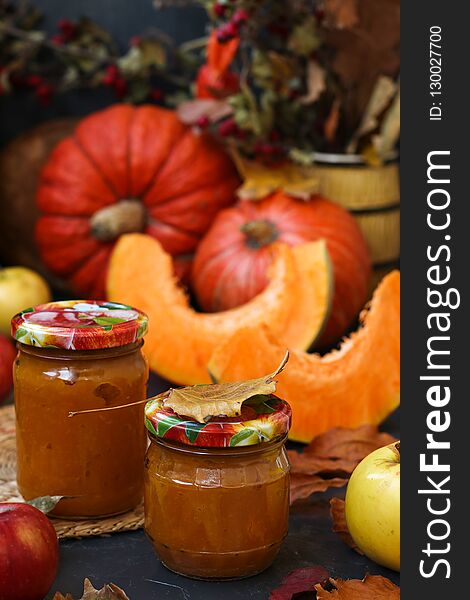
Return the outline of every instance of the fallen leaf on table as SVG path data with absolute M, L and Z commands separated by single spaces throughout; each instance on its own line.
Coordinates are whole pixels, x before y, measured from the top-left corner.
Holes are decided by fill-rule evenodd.
M 78 600 L 130 600 L 123 590 L 114 584 L 107 584 L 99 590 L 94 588 L 89 579 L 84 579 L 84 589 L 82 597 Z M 54 595 L 53 600 L 74 600 L 72 594 L 63 595 L 58 592 Z
M 170 408 L 178 415 L 192 418 L 201 423 L 205 423 L 208 418 L 215 416 L 236 416 L 240 414 L 242 404 L 251 397 L 260 396 L 260 401 L 264 400 L 262 396 L 273 394 L 277 388 L 275 378 L 284 368 L 290 355 L 287 351 L 281 363 L 273 373 L 260 378 L 232 383 L 218 384 L 198 385 L 176 389 L 171 389 L 155 397 L 152 401 L 166 408 Z
M 349 476 L 357 465 L 357 460 L 341 459 L 319 456 L 312 453 L 305 452 L 301 453 L 294 451 L 288 451 L 288 454 L 292 472 L 297 474 L 314 475 L 318 474 L 327 475 L 338 475 Z
M 342 428 L 334 428 L 320 435 L 314 439 L 304 452 L 315 454 L 319 456 L 359 461 L 361 460 L 371 452 L 381 447 L 397 441 L 393 436 L 387 433 L 380 432 L 376 425 L 364 425 L 354 429 Z
M 381 576 L 367 576 L 362 580 L 339 580 L 330 579 L 327 585 L 316 584 L 315 588 L 317 595 L 317 600 L 329 600 L 333 599 L 342 600 L 399 600 L 400 596 L 400 588 L 394 584 L 388 579 Z
M 356 544 L 351 535 L 348 528 L 345 516 L 345 501 L 339 498 L 332 498 L 330 501 L 330 512 L 333 523 L 333 531 L 339 534 L 344 543 L 357 552 L 362 555 L 364 554 Z
M 346 485 L 349 479 L 345 478 L 335 478 L 325 479 L 319 476 L 306 475 L 291 473 L 290 482 L 290 502 L 291 504 L 301 499 L 305 499 L 314 493 L 323 492 L 332 487 L 338 488 Z
M 315 585 L 320 584 L 329 579 L 329 574 L 327 570 L 320 566 L 316 565 L 310 567 L 298 568 L 288 574 L 283 580 L 280 586 L 270 593 L 269 600 L 291 600 L 298 594 L 310 591 L 314 592 Z
M 243 200 L 259 200 L 276 191 L 281 190 L 290 196 L 304 200 L 308 200 L 314 193 L 318 192 L 318 181 L 310 167 L 295 164 L 289 161 L 276 166 L 266 166 L 259 162 L 243 159 L 237 153 L 233 153 L 233 157 L 238 170 L 245 183 L 237 190 L 237 195 Z
M 323 7 L 327 26 L 341 29 L 354 27 L 358 23 L 357 0 L 324 0 Z
M 366 425 L 355 429 L 335 428 L 320 435 L 311 442 L 302 453 L 294 451 L 288 451 L 289 460 L 291 465 L 291 504 L 297 500 L 306 498 L 313 493 L 325 491 L 331 487 L 341 487 L 346 484 L 350 475 L 359 462 L 372 451 L 396 441 L 394 437 L 386 433 L 379 432 L 376 426 Z

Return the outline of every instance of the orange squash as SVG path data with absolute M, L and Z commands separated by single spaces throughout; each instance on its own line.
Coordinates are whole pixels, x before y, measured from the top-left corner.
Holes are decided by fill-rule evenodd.
M 293 350 L 288 365 L 278 377 L 277 394 L 290 403 L 293 411 L 293 420 L 290 437 L 295 440 L 306 442 L 332 427 L 343 427 L 354 428 L 363 424 L 379 424 L 399 403 L 400 371 L 400 276 L 397 270 L 385 277 L 375 292 L 368 311 L 363 311 L 361 317 L 362 327 L 343 342 L 341 348 L 323 356 Z M 286 343 L 265 327 L 240 330 L 216 349 L 209 363 L 209 370 L 217 381 L 234 381 L 257 377 L 276 368 L 285 352 Z
M 188 385 L 210 381 L 207 365 L 216 347 L 244 327 L 259 327 L 265 322 L 283 344 L 293 348 L 307 349 L 319 334 L 327 318 L 331 299 L 332 276 L 326 245 L 323 241 L 314 242 L 292 249 L 285 245 L 273 246 L 274 259 L 270 272 L 268 285 L 259 295 L 243 306 L 222 312 L 206 314 L 200 313 L 191 308 L 187 297 L 174 278 L 171 259 L 156 240 L 144 234 L 131 234 L 120 237 L 112 254 L 108 273 L 107 286 L 109 299 L 138 307 L 149 315 L 149 329 L 144 349 L 151 368 L 164 377 L 176 383 Z
M 239 181 L 234 165 L 222 148 L 207 136 L 197 134 L 181 123 L 176 112 L 150 105 L 132 106 L 128 104 L 118 104 L 87 116 L 79 122 L 72 135 L 62 140 L 51 153 L 42 171 L 37 190 L 37 202 L 41 215 L 36 224 L 36 241 L 44 263 L 56 276 L 66 280 L 76 295 L 98 299 L 104 296 L 107 266 L 114 243 L 122 233 L 143 232 L 156 238 L 173 257 L 176 272 L 183 280 L 188 276 L 193 253 L 219 210 L 232 204 Z

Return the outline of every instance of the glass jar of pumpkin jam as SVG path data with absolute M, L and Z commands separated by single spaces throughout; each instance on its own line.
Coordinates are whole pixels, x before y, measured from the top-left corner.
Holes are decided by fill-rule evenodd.
M 143 464 L 146 446 L 145 428 L 142 422 L 142 407 L 138 405 L 119 410 L 89 412 L 70 417 L 70 413 L 121 406 L 145 399 L 148 376 L 148 365 L 141 351 L 142 339 L 147 327 L 147 317 L 135 309 L 115 303 L 67 301 L 38 306 L 17 315 L 12 322 L 12 335 L 17 341 L 18 353 L 14 367 L 17 455 L 17 481 L 20 492 L 26 500 L 41 496 L 52 495 L 67 496 L 57 504 L 52 514 L 68 518 L 83 518 L 107 516 L 124 512 L 137 506 L 143 498 Z
M 211 418 L 207 424 L 201 424 L 174 414 L 171 410 L 157 408 L 150 402 L 146 408 L 146 422 L 151 443 L 148 449 L 145 464 L 145 529 L 162 563 L 170 569 L 185 576 L 204 579 L 234 579 L 247 577 L 265 570 L 274 560 L 288 529 L 289 495 L 289 466 L 284 444 L 290 426 L 291 412 L 287 404 L 274 396 L 267 396 L 261 408 L 243 407 L 241 416 L 234 418 Z

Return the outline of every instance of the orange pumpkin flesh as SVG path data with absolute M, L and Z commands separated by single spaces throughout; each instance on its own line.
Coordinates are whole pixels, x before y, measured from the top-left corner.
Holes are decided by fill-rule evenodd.
M 289 362 L 285 369 L 278 377 L 277 394 L 290 403 L 293 411 L 293 421 L 290 437 L 296 441 L 310 442 L 312 438 L 332 427 L 346 427 L 353 428 L 367 423 L 378 424 L 399 404 L 400 374 L 400 277 L 398 271 L 394 271 L 383 280 L 375 292 L 369 310 L 361 313 L 362 327 L 342 344 L 341 348 L 323 356 L 292 350 Z M 240 330 L 216 349 L 209 363 L 209 370 L 217 381 L 234 381 L 257 377 L 274 370 L 285 352 L 285 343 L 265 327 Z
M 210 381 L 207 365 L 214 349 L 243 327 L 259 327 L 263 322 L 289 347 L 303 349 L 308 348 L 320 332 L 327 317 L 331 296 L 331 272 L 326 246 L 323 241 L 309 243 L 294 249 L 281 245 L 273 246 L 274 260 L 270 272 L 268 285 L 259 295 L 243 306 L 219 313 L 202 314 L 192 309 L 184 292 L 178 285 L 173 275 L 171 258 L 154 239 L 143 234 L 128 234 L 119 239 L 112 254 L 108 274 L 108 295 L 110 299 L 138 307 L 149 315 L 149 330 L 144 347 L 151 369 L 175 383 L 188 385 Z
M 77 295 L 100 298 L 104 295 L 107 265 L 113 246 L 119 235 L 133 231 L 142 231 L 156 238 L 174 258 L 175 268 L 179 275 L 189 272 L 190 257 L 218 211 L 232 203 L 239 180 L 232 162 L 224 151 L 206 136 L 197 136 L 180 122 L 175 112 L 153 106 L 134 106 L 119 104 L 88 116 L 80 121 L 73 134 L 59 143 L 52 152 L 42 172 L 37 192 L 37 203 L 42 215 L 36 223 L 36 239 L 43 261 L 53 273 L 66 280 Z

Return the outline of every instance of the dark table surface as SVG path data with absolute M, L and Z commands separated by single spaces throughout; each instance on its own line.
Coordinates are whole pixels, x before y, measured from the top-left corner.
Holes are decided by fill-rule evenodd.
M 88 577 L 97 589 L 108 583 L 112 582 L 124 589 L 131 600 L 267 600 L 270 593 L 292 569 L 318 564 L 323 566 L 336 578 L 362 578 L 367 574 L 381 574 L 399 584 L 399 574 L 383 568 L 348 548 L 332 530 L 329 512 L 329 497 L 344 495 L 344 490 L 333 490 L 324 494 L 316 494 L 308 501 L 292 506 L 289 524 L 289 533 L 274 564 L 262 574 L 241 581 L 221 582 L 207 582 L 191 580 L 174 574 L 161 565 L 143 531 L 119 533 L 104 537 L 63 540 L 60 545 L 61 556 L 58 576 L 47 599 L 50 600 L 56 591 L 69 592 L 76 598 L 81 598 L 84 578 Z M 399 416 L 396 412 L 385 424 L 383 428 L 397 436 L 399 428 Z M 151 393 L 156 393 L 166 385 L 152 377 L 150 387 Z

